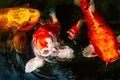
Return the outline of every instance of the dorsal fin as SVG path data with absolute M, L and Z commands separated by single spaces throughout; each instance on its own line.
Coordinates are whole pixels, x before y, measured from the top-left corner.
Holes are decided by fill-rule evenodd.
M 94 0 L 90 0 L 90 5 L 88 10 L 89 10 L 92 17 L 93 17 L 92 13 L 95 11 L 95 7 Z

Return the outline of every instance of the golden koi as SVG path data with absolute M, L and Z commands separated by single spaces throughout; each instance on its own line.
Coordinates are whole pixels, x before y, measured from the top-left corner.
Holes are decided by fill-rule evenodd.
M 0 9 L 0 42 L 5 42 L 9 41 L 7 42 L 11 43 L 10 45 L 14 44 L 14 46 L 17 52 L 24 53 L 22 52 L 26 49 L 23 48 L 28 48 L 23 45 L 25 45 L 24 43 L 28 41 L 24 41 L 28 38 L 24 38 L 22 37 L 26 37 L 25 32 L 30 31 L 35 25 L 39 20 L 40 16 L 40 12 L 38 10 L 29 8 L 15 7 L 13 8 L 4 8 Z M 18 37 L 15 37 L 16 36 Z M 10 41 L 12 42 L 9 42 Z

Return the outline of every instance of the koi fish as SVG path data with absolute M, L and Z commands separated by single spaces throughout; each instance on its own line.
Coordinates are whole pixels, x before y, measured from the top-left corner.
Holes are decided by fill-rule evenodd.
M 84 22 L 84 20 L 79 20 L 76 24 L 71 27 L 67 32 L 68 34 L 68 38 L 71 40 L 75 39 L 79 34 L 80 33 L 80 29 L 82 26 Z
M 89 0 L 80 0 L 81 9 L 84 15 L 84 18 L 87 24 L 88 28 L 88 35 L 92 45 L 89 45 L 88 51 L 90 51 L 89 53 L 91 54 L 93 52 L 92 56 L 98 55 L 96 56 L 100 57 L 104 62 L 105 60 L 106 64 L 114 61 L 118 59 L 119 55 L 119 49 L 117 41 L 115 36 L 113 32 L 109 27 L 105 21 L 95 9 L 95 5 L 93 1 L 94 0 L 90 0 L 90 3 Z M 84 54 L 86 52 L 83 52 L 83 56 Z M 89 49 L 90 48 L 92 48 L 92 50 Z M 96 55 L 93 55 L 94 54 Z
M 52 19 L 52 22 L 50 23 L 44 24 L 42 23 L 39 27 L 34 33 L 32 37 L 32 41 L 31 43 L 33 51 L 35 55 L 35 57 L 31 59 L 26 63 L 25 72 L 27 72 L 28 73 L 33 71 L 38 68 L 43 66 L 45 62 L 45 61 L 50 62 L 51 62 L 50 59 L 50 58 L 54 57 L 58 57 L 58 58 L 63 60 L 64 59 L 72 59 L 74 55 L 73 54 L 73 50 L 68 46 L 62 46 L 62 49 L 61 46 L 61 39 L 59 38 L 60 30 L 61 29 L 59 21 L 58 22 L 57 18 L 55 14 L 55 12 L 56 11 L 52 12 L 49 14 L 51 19 Z
M 5 32 L 9 31 L 8 32 L 12 29 L 15 28 L 20 31 L 30 31 L 33 27 L 38 21 L 40 16 L 40 12 L 38 10 L 29 8 L 19 8 L 15 7 L 17 8 L 10 8 L 0 9 L 0 24 L 1 22 L 0 27 L 1 31 L 0 32 L 7 31 Z
M 31 30 L 36 24 L 38 21 L 39 23 L 40 13 L 38 10 L 30 8 L 16 7 L 12 8 L 1 8 L 0 11 L 0 42 L 7 42 L 11 47 L 14 46 L 15 50 L 19 53 L 24 53 L 24 50 L 28 47 L 24 46 L 27 45 L 27 38 L 24 37 L 26 37 L 25 32 L 27 32 Z

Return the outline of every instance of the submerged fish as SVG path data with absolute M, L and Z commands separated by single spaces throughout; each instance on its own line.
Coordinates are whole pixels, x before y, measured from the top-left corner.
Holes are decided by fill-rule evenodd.
M 79 20 L 76 24 L 71 27 L 67 32 L 68 34 L 68 38 L 71 40 L 75 39 L 79 34 L 80 32 L 81 27 L 83 26 L 84 20 Z
M 27 38 L 24 37 L 26 37 L 25 32 L 30 31 L 35 25 L 39 20 L 40 16 L 40 12 L 38 10 L 29 8 L 15 7 L 13 8 L 1 8 L 0 11 L 0 42 L 9 42 L 7 43 L 11 46 L 13 46 L 14 43 L 14 46 L 17 52 L 21 53 L 25 52 L 23 51 L 26 50 L 27 46 L 26 48 L 27 42 Z
M 96 10 L 95 8 L 95 4 L 94 4 L 93 0 L 90 0 L 90 3 L 89 0 L 80 0 L 80 4 L 82 11 L 84 15 L 84 17 L 88 27 L 88 35 L 92 45 L 90 45 L 90 49 L 91 47 L 93 48 L 94 46 L 94 49 L 90 50 L 89 51 L 90 55 L 91 53 L 91 51 L 96 55 L 100 57 L 102 60 L 106 62 L 106 64 L 110 62 L 112 62 L 118 59 L 119 55 L 119 47 L 115 36 L 113 32 L 109 27 L 104 20 Z M 84 51 L 83 54 L 84 56 Z
M 51 62 L 50 59 L 54 57 L 56 57 L 63 60 L 64 59 L 72 59 L 74 57 L 73 52 L 74 52 L 70 47 L 66 46 L 61 46 L 61 39 L 59 38 L 60 28 L 61 28 L 59 23 L 56 17 L 55 12 L 51 12 L 50 15 L 50 16 L 52 20 L 52 22 L 50 23 L 45 24 L 41 24 L 39 27 L 34 33 L 32 37 L 32 41 L 31 43 L 33 51 L 35 55 L 35 57 L 29 60 L 26 65 L 25 70 L 27 72 L 31 72 L 38 68 L 43 66 L 45 62 L 45 61 L 50 62 Z

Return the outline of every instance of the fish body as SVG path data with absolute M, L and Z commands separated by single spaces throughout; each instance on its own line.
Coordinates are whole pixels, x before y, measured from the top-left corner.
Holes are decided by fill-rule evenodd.
M 14 27 L 16 27 L 18 30 L 23 31 L 29 31 L 33 28 L 33 24 L 34 26 L 38 21 L 40 16 L 40 12 L 38 10 L 29 8 L 22 8 L 17 7 L 13 8 L 6 8 L 0 9 L 0 29 L 5 30 L 9 30 Z
M 92 45 L 93 45 L 95 49 L 94 54 L 98 55 L 101 59 L 107 63 L 117 60 L 119 56 L 118 47 L 117 41 L 115 36 L 113 32 L 109 27 L 105 21 L 101 16 L 95 9 L 95 6 L 93 0 L 90 0 L 90 2 L 87 0 L 80 0 L 81 9 L 84 15 L 84 17 L 88 27 L 88 35 Z
M 22 8 L 17 7 L 13 8 L 4 8 L 0 9 L 0 33 L 2 34 L 9 33 L 9 34 L 12 33 L 19 31 L 21 31 L 25 32 L 30 31 L 39 20 L 40 16 L 40 12 L 38 10 L 29 8 Z M 8 34 L 6 35 L 10 36 Z M 1 37 L 0 40 L 2 39 Z
M 30 8 L 16 7 L 12 7 L 14 8 L 1 8 L 0 11 L 0 42 L 10 42 L 8 43 L 10 46 L 14 46 L 17 52 L 18 52 L 22 53 L 27 47 L 24 46 L 27 41 L 27 38 L 24 37 L 26 37 L 25 32 L 27 32 L 31 30 L 32 30 L 32 29 L 37 23 L 38 21 L 39 23 L 40 13 L 38 10 Z
M 83 20 L 79 20 L 76 24 L 71 27 L 67 32 L 68 34 L 68 38 L 71 40 L 75 39 L 80 33 L 80 30 L 83 25 L 84 21 Z

